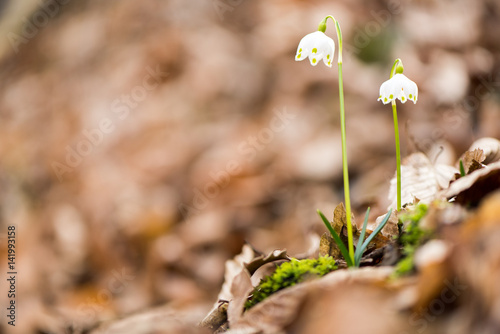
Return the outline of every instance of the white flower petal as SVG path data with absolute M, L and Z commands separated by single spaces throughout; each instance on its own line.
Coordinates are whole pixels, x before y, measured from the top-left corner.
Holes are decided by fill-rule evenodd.
M 395 86 L 393 85 L 393 81 L 390 81 L 393 79 L 389 79 L 382 84 L 379 91 L 379 96 L 378 100 L 380 100 L 385 104 L 390 103 L 393 99 L 394 101 L 395 91 Z
M 305 59 L 309 54 L 313 47 L 314 41 L 314 33 L 310 33 L 302 38 L 297 49 L 296 58 L 299 61 Z
M 418 96 L 418 89 L 417 85 L 403 74 L 397 73 L 390 79 L 386 81 L 381 85 L 378 100 L 381 100 L 385 104 L 393 101 L 398 98 L 404 104 L 407 100 L 411 100 L 416 103 Z
M 300 61 L 308 57 L 310 61 L 311 65 L 316 66 L 322 58 L 326 66 L 332 67 L 333 56 L 335 49 L 335 45 L 332 39 L 320 31 L 316 31 L 307 35 L 303 37 L 299 44 L 296 55 L 295 60 Z

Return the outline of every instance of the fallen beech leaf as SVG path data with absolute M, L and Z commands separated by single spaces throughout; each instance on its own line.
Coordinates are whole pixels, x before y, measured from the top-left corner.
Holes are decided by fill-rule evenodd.
M 438 184 L 439 188 L 439 190 L 448 188 L 450 183 L 453 179 L 455 174 L 458 170 L 454 167 L 442 164 L 437 164 L 433 166 L 436 173 L 436 180 Z
M 337 205 L 334 211 L 333 218 L 333 222 L 331 222 L 332 227 L 339 236 L 341 240 L 347 248 L 348 243 L 347 232 L 347 218 L 345 207 L 342 202 Z M 343 266 L 342 262 L 344 261 L 342 254 L 338 246 L 331 235 L 329 233 L 323 234 L 320 240 L 320 255 L 328 255 L 339 261 L 341 261 L 340 266 Z M 359 233 L 355 220 L 354 216 L 351 212 L 351 224 L 353 232 L 353 236 L 358 235 L 359 237 Z
M 478 148 L 473 150 L 465 152 L 461 158 L 462 162 L 463 162 L 464 170 L 466 174 L 469 174 L 476 170 L 483 168 L 485 166 L 481 164 L 485 159 L 485 155 L 483 150 Z
M 230 324 L 237 322 L 241 316 L 243 312 L 245 303 L 249 295 L 253 288 L 250 275 L 247 270 L 242 270 L 234 279 L 231 288 L 231 293 L 233 297 L 229 304 L 227 312 L 227 317 Z
M 397 290 L 388 288 L 383 284 L 348 282 L 344 282 L 341 288 L 333 287 L 314 291 L 306 295 L 297 315 L 286 329 L 286 333 L 312 333 L 316 334 L 349 333 L 383 334 L 392 333 L 410 333 L 405 330 L 409 323 L 402 313 L 394 312 L 394 305 L 398 295 Z M 350 313 L 346 310 L 356 310 Z
M 266 256 L 259 254 L 248 245 L 244 245 L 241 253 L 237 255 L 234 259 L 226 261 L 225 281 L 218 296 L 218 300 L 214 305 L 212 309 L 201 322 L 200 326 L 207 328 L 212 328 L 220 326 L 220 322 L 229 318 L 234 322 L 238 320 L 241 315 L 246 299 L 253 288 L 250 278 L 260 267 L 268 263 L 280 260 L 290 260 L 285 250 L 276 250 L 270 253 Z M 229 302 L 229 308 L 221 307 L 220 301 L 225 301 Z
M 381 235 L 389 239 L 395 236 L 399 235 L 398 221 L 399 221 L 398 217 L 397 212 L 396 210 L 393 210 L 386 224 L 381 231 Z M 386 215 L 387 214 L 384 214 L 376 218 L 375 224 L 371 226 L 371 230 L 375 230 L 376 227 L 382 222 Z
M 457 171 L 456 169 L 450 166 L 439 164 L 433 165 L 427 156 L 419 152 L 411 155 L 405 158 L 402 163 L 401 170 L 401 200 L 403 204 L 412 203 L 417 199 L 427 204 L 434 199 L 440 189 L 446 189 Z M 390 208 L 396 208 L 396 192 L 397 190 L 396 177 L 393 177 L 390 182 L 389 199 L 394 201 L 390 204 Z
M 250 275 L 252 275 L 262 266 L 268 263 L 281 260 L 289 260 L 290 258 L 288 257 L 286 249 L 281 249 L 283 250 L 275 250 L 270 253 L 266 256 L 264 257 L 263 255 L 256 257 L 250 261 L 244 264 Z
M 255 251 L 247 244 L 242 247 L 242 252 L 234 257 L 233 259 L 226 261 L 225 266 L 224 282 L 218 296 L 218 300 L 214 304 L 212 309 L 200 323 L 200 326 L 211 329 L 220 327 L 220 321 L 225 322 L 227 319 L 227 307 L 221 307 L 220 301 L 224 301 L 228 302 L 233 299 L 232 288 L 234 279 L 245 269 L 245 262 L 250 262 L 256 255 Z
M 480 149 L 484 152 L 484 157 L 483 161 L 478 161 L 485 164 L 489 164 L 500 160 L 500 141 L 497 139 L 489 137 L 485 137 L 477 140 L 472 144 L 468 151 L 473 151 L 476 149 Z
M 218 300 L 224 300 L 228 301 L 232 299 L 231 287 L 236 276 L 245 268 L 245 264 L 252 261 L 256 256 L 256 252 L 252 248 L 252 247 L 246 244 L 242 247 L 242 252 L 234 257 L 233 259 L 226 261 L 225 268 L 225 280 L 221 290 L 218 296 Z M 218 307 L 218 302 L 214 305 Z
M 346 210 L 344 205 L 341 201 L 337 206 L 334 211 L 334 214 L 332 226 L 336 233 L 340 235 L 341 235 L 342 228 L 345 226 L 347 229 L 347 223 Z M 353 228 L 353 232 L 357 230 L 357 227 L 355 223 L 355 219 L 353 214 L 351 212 L 351 224 Z
M 342 255 L 339 249 L 336 245 L 333 238 L 330 234 L 329 232 L 326 232 L 321 236 L 320 241 L 319 252 L 319 256 L 330 256 L 337 260 L 338 259 L 342 258 Z
M 304 282 L 278 292 L 267 298 L 243 314 L 239 322 L 232 325 L 228 334 L 247 333 L 280 333 L 287 332 L 286 329 L 295 319 L 300 313 L 303 304 L 308 295 L 313 295 L 320 294 L 327 289 L 333 291 L 337 289 L 343 289 L 346 283 L 362 283 L 383 284 L 384 280 L 387 279 L 394 269 L 390 267 L 370 267 L 353 270 L 340 270 L 330 273 L 319 279 Z M 347 297 L 343 302 L 348 302 Z M 331 315 L 324 314 L 329 318 Z
M 464 205 L 468 205 L 477 206 L 484 197 L 490 193 L 500 188 L 500 161 L 488 165 L 484 168 L 473 172 L 470 174 L 460 178 L 452 183 L 449 188 L 441 192 L 439 195 L 447 199 L 451 199 L 454 198 L 455 202 Z

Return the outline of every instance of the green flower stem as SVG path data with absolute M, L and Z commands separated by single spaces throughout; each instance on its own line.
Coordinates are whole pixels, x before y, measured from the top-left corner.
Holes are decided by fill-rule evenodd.
M 322 20 L 319 25 L 318 30 L 324 32 L 326 29 L 326 22 L 329 17 L 334 21 L 336 28 L 339 46 L 338 49 L 339 87 L 340 114 L 341 132 L 342 154 L 343 178 L 346 213 L 346 220 L 348 236 L 348 245 L 349 255 L 352 263 L 354 263 L 354 255 L 353 236 L 351 218 L 350 189 L 349 185 L 348 166 L 346 150 L 346 128 L 344 102 L 342 65 L 342 36 L 340 26 L 337 20 L 333 16 L 329 15 Z
M 401 209 L 401 162 L 400 147 L 399 134 L 397 114 L 396 106 L 396 102 L 392 101 L 393 116 L 394 122 L 395 141 L 396 145 L 396 149 L 397 171 L 397 210 L 400 211 Z
M 395 136 L 396 151 L 397 169 L 396 173 L 397 181 L 397 211 L 401 211 L 401 162 L 400 145 L 398 123 L 396 106 L 396 102 L 394 99 L 392 102 L 393 115 Z M 400 71 L 402 72 L 403 65 L 401 59 L 397 58 L 395 61 L 391 69 L 390 78 L 392 78 L 396 72 Z
M 340 111 L 341 134 L 342 154 L 343 178 L 344 188 L 344 192 L 346 211 L 346 220 L 348 236 L 348 244 L 349 254 L 353 263 L 354 261 L 354 257 L 353 236 L 351 218 L 350 190 L 349 184 L 348 165 L 346 150 L 346 128 L 345 115 L 344 104 L 343 83 L 342 66 L 342 62 L 338 62 L 339 72 L 339 89 Z

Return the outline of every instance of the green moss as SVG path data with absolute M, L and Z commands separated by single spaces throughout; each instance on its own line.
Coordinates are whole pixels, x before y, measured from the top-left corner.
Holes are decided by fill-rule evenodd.
M 430 236 L 431 232 L 423 229 L 419 225 L 420 221 L 428 213 L 428 205 L 424 204 L 418 204 L 413 210 L 408 213 L 404 214 L 400 217 L 400 220 L 406 227 L 399 237 L 399 241 L 402 246 L 402 253 L 403 257 L 396 265 L 395 276 L 398 277 L 411 273 L 414 269 L 414 255 L 418 247 L 424 243 Z
M 272 275 L 264 278 L 254 290 L 245 305 L 245 309 L 249 309 L 272 294 L 278 291 L 314 277 L 320 277 L 336 269 L 335 261 L 332 257 L 329 256 L 325 257 L 320 257 L 317 259 L 309 259 L 301 260 L 293 259 L 280 265 Z

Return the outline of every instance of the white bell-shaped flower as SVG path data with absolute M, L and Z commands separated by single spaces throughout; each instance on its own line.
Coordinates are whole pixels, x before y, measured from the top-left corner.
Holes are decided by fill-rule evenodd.
M 335 46 L 334 41 L 323 32 L 321 31 L 316 31 L 303 37 L 300 42 L 297 51 L 295 59 L 297 61 L 303 60 L 308 56 L 311 64 L 315 67 L 322 58 L 326 66 L 332 67 L 333 56 L 335 51 Z
M 418 97 L 418 88 L 416 83 L 407 78 L 404 74 L 400 73 L 396 73 L 392 78 L 384 82 L 380 87 L 380 91 L 378 100 L 386 104 L 395 100 L 395 99 L 399 99 L 404 104 L 407 100 L 411 100 L 416 104 Z

